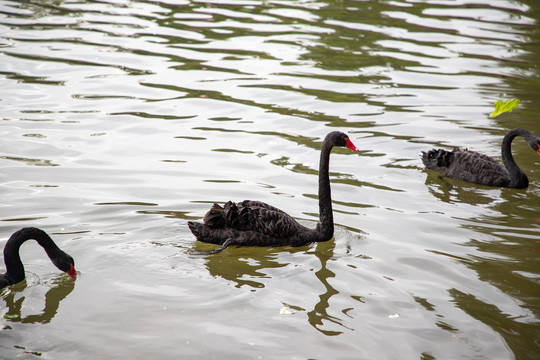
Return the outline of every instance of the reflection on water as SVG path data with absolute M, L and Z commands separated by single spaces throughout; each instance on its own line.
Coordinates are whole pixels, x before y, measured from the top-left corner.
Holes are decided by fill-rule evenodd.
M 449 292 L 457 306 L 476 319 L 485 323 L 502 335 L 513 350 L 522 354 L 523 358 L 534 358 L 538 352 L 534 347 L 529 350 L 519 350 L 524 341 L 535 345 L 540 334 L 537 322 L 540 311 L 538 304 L 538 252 L 540 248 L 540 230 L 537 219 L 538 207 L 530 202 L 526 190 L 504 189 L 494 189 L 490 187 L 473 187 L 458 181 L 437 176 L 437 181 L 426 182 L 432 194 L 442 201 L 452 203 L 465 203 L 473 205 L 486 205 L 491 211 L 477 218 L 461 215 L 463 227 L 474 230 L 478 237 L 471 238 L 466 244 L 475 250 L 475 255 L 470 255 L 465 259 L 460 259 L 465 265 L 475 270 L 481 280 L 489 283 L 517 301 L 520 308 L 516 313 L 516 309 L 509 310 L 508 304 L 501 303 L 502 309 L 491 303 L 489 298 L 481 299 L 471 293 L 467 293 L 451 288 Z M 435 190 L 436 185 L 441 187 Z
M 343 331 L 325 330 L 325 322 L 328 322 L 344 327 L 342 320 L 337 317 L 331 315 L 327 312 L 330 306 L 330 298 L 340 292 L 330 285 L 328 279 L 335 277 L 336 274 L 329 270 L 326 265 L 328 261 L 333 255 L 334 243 L 331 242 L 332 246 L 329 248 L 325 248 L 324 251 L 316 251 L 312 253 L 319 259 L 321 267 L 314 274 L 324 287 L 325 291 L 324 293 L 319 295 L 319 300 L 311 311 L 310 309 L 307 314 L 309 323 L 323 334 L 329 336 L 333 336 L 341 334 Z
M 249 256 L 245 257 L 237 255 L 229 256 L 210 256 L 206 257 L 205 265 L 212 276 L 217 276 L 236 283 L 236 287 L 248 286 L 254 288 L 260 288 L 264 287 L 264 283 L 255 279 L 262 279 L 269 276 L 265 271 L 267 269 L 284 267 L 288 264 L 283 264 L 278 262 L 273 250 L 263 249 L 253 257 Z
M 426 185 L 433 196 L 441 201 L 451 203 L 465 203 L 473 205 L 486 205 L 496 201 L 500 191 L 485 187 L 468 183 L 458 180 L 451 179 L 431 171 L 426 174 Z M 486 189 L 486 191 L 482 192 L 482 188 Z
M 506 201 L 499 202 L 492 207 L 497 211 L 495 216 L 484 215 L 477 219 L 471 219 L 464 225 L 485 236 L 471 239 L 467 245 L 476 248 L 480 253 L 467 264 L 476 271 L 480 279 L 494 285 L 504 293 L 512 297 L 523 309 L 520 315 L 516 316 L 514 311 L 509 312 L 504 303 L 498 306 L 476 298 L 470 294 L 460 294 L 458 290 L 451 292 L 458 304 L 463 305 L 463 309 L 472 316 L 485 322 L 502 334 L 512 349 L 519 349 L 523 341 L 536 345 L 540 336 L 540 329 L 537 325 L 537 321 L 540 315 L 540 305 L 538 301 L 539 278 L 538 271 L 538 253 L 540 249 L 540 228 L 537 220 L 538 208 L 530 208 L 526 196 L 519 198 L 505 189 L 502 194 Z M 524 351 L 524 358 L 534 358 L 538 352 L 533 348 Z M 503 214 L 512 214 L 511 217 Z
M 500 159 L 500 142 L 505 131 L 519 126 L 539 134 L 539 9 L 537 1 L 385 1 L 194 1 L 186 0 L 124 1 L 0 1 L 0 101 L 2 105 L 0 161 L 0 232 L 5 237 L 19 227 L 32 225 L 81 235 L 68 244 L 85 275 L 72 293 L 73 284 L 49 284 L 42 313 L 25 315 L 25 305 L 43 298 L 27 286 L 20 292 L 2 292 L 9 330 L 0 330 L 0 354 L 9 357 L 86 358 L 123 357 L 136 358 L 276 358 L 421 358 L 534 359 L 539 350 L 538 258 L 540 235 L 540 160 L 519 141 L 512 150 L 531 182 L 528 190 L 494 189 L 446 179 L 423 169 L 418 153 L 436 147 L 464 146 Z M 208 245 L 196 243 L 185 222 L 201 219 L 211 203 L 257 199 L 287 210 L 294 218 L 311 223 L 317 221 L 317 166 L 321 141 L 330 130 L 346 131 L 361 151 L 354 156 L 338 149 L 333 153 L 330 166 L 336 232 L 333 241 L 297 248 L 233 248 L 212 256 L 192 256 L 191 251 Z M 496 99 L 521 98 L 518 109 L 494 119 L 487 118 Z M 297 311 L 293 315 L 279 316 L 282 305 Z M 28 264 L 42 261 L 28 249 Z
M 3 315 L 4 318 L 11 322 L 32 323 L 39 323 L 44 324 L 48 323 L 53 319 L 57 312 L 61 301 L 65 299 L 73 290 L 75 285 L 75 281 L 55 281 L 48 285 L 52 287 L 45 293 L 45 306 L 40 314 L 22 315 L 22 310 L 26 296 L 22 296 L 17 299 L 15 299 L 18 294 L 18 292 L 24 290 L 21 283 L 14 286 L 18 291 L 12 290 L 7 293 L 7 295 L 2 298 L 5 303 L 5 307 L 7 310 Z
M 534 318 L 529 320 L 521 319 L 515 319 L 510 315 L 503 312 L 496 306 L 488 302 L 483 301 L 470 294 L 466 294 L 453 288 L 450 293 L 456 304 L 458 306 L 466 312 L 472 317 L 488 325 L 496 331 L 502 334 L 507 342 L 509 347 L 524 358 L 534 359 L 539 354 L 533 347 L 524 349 L 520 346 L 525 342 L 532 344 L 537 344 L 539 338 L 540 332 Z
M 248 286 L 254 289 L 264 288 L 265 284 L 257 279 L 269 278 L 269 269 L 288 268 L 293 272 L 295 264 L 283 263 L 279 261 L 279 252 L 284 250 L 280 248 L 274 249 L 262 248 L 255 250 L 238 247 L 235 252 L 232 248 L 225 253 L 205 257 L 205 265 L 212 276 L 218 276 L 235 283 L 237 287 Z M 333 240 L 324 245 L 313 245 L 314 250 L 306 252 L 320 261 L 320 268 L 311 270 L 310 274 L 321 284 L 324 292 L 318 295 L 319 300 L 312 309 L 306 309 L 294 303 L 285 304 L 295 309 L 307 312 L 308 323 L 326 336 L 339 335 L 342 331 L 329 330 L 325 329 L 327 322 L 346 328 L 341 319 L 328 313 L 330 298 L 334 295 L 340 293 L 327 281 L 336 275 L 326 267 L 327 262 L 334 256 L 333 250 L 335 245 Z M 305 247 L 295 248 L 287 247 L 286 252 L 291 255 L 305 253 Z

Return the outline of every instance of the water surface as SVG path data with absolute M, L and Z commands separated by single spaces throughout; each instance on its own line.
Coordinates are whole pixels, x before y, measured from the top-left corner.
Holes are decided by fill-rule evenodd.
M 540 90 L 540 9 L 535 1 L 186 1 L 0 1 L 0 103 L 2 107 L 0 162 L 0 246 L 20 227 L 37 226 L 49 232 L 60 246 L 74 257 L 80 274 L 75 282 L 54 268 L 35 244 L 28 242 L 20 250 L 28 272 L 26 281 L 0 291 L 0 352 L 5 359 L 185 358 L 224 359 L 536 359 L 540 351 L 540 268 L 540 160 L 521 139 L 514 142 L 514 154 L 531 181 L 527 190 L 497 189 L 445 179 L 424 170 L 418 154 L 433 147 L 465 146 L 500 159 L 500 143 L 506 131 L 518 126 L 540 134 L 538 94 Z M 333 240 L 298 248 L 230 248 L 216 255 L 194 256 L 192 251 L 216 248 L 195 241 L 186 221 L 200 219 L 213 203 L 257 198 L 285 210 L 307 226 L 315 226 L 318 216 L 317 182 L 319 151 L 323 137 L 334 129 L 348 133 L 360 153 L 337 148 L 330 159 L 335 228 Z M 489 119 L 495 100 L 521 98 L 520 106 L 510 114 Z

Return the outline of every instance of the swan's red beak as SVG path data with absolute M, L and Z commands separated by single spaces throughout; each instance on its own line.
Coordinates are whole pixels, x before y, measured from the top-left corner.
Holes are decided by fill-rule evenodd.
M 355 146 L 350 140 L 349 138 L 344 139 L 346 140 L 346 146 L 347 148 L 357 152 L 359 151 Z M 539 152 L 540 154 L 540 149 Z
M 538 146 L 537 152 L 540 156 L 540 145 L 536 145 Z
M 73 264 L 70 264 L 70 270 L 67 272 L 69 276 L 73 277 L 71 278 L 76 278 L 76 271 Z

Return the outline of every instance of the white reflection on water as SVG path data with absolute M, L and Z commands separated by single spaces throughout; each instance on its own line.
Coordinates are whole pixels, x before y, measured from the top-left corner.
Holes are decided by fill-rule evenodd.
M 517 140 L 513 150 L 532 183 L 527 191 L 493 189 L 442 179 L 423 170 L 417 154 L 434 146 L 464 146 L 500 158 L 499 145 L 505 130 L 520 126 L 538 133 L 538 45 L 534 3 L 526 2 L 448 1 L 324 1 L 180 1 L 20 2 L 0 1 L 0 98 L 2 106 L 0 161 L 0 228 L 3 240 L 20 227 L 32 225 L 44 228 L 75 258 L 81 275 L 75 283 L 33 280 L 57 275 L 40 249 L 25 245 L 21 251 L 31 281 L 0 291 L 4 303 L 0 347 L 3 356 L 94 358 L 98 357 L 235 358 L 532 358 L 538 353 L 537 263 L 540 201 L 539 159 Z M 300 248 L 231 248 L 216 256 L 196 257 L 190 252 L 213 247 L 195 242 L 185 221 L 201 218 L 212 203 L 256 198 L 281 208 L 311 227 L 317 219 L 317 164 L 322 137 L 335 128 L 349 133 L 360 154 L 335 150 L 330 163 L 336 230 L 333 241 Z M 487 117 L 496 99 L 518 97 L 523 101 L 517 110 L 493 120 Z M 279 315 L 283 306 L 293 310 L 293 315 Z

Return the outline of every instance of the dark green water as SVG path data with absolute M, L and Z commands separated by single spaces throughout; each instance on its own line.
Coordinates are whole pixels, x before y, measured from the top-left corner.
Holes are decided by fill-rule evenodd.
M 430 148 L 464 146 L 500 159 L 500 142 L 507 131 L 518 126 L 540 134 L 540 68 L 540 6 L 534 1 L 186 1 L 0 1 L 0 247 L 18 228 L 35 225 L 49 232 L 61 247 L 75 258 L 79 276 L 75 282 L 56 270 L 35 243 L 27 242 L 21 251 L 28 279 L 0 291 L 0 359 L 149 359 L 537 359 L 540 355 L 540 158 L 518 138 L 512 152 L 531 182 L 527 190 L 489 188 L 442 178 L 424 169 L 418 154 Z M 336 236 L 331 241 L 298 248 L 230 248 L 216 255 L 196 256 L 190 252 L 215 248 L 195 241 L 186 221 L 201 218 L 213 203 L 257 198 L 285 210 L 309 227 L 318 220 L 317 182 L 319 150 L 325 134 L 337 129 L 348 133 L 360 152 L 335 149 L 330 162 Z M 489 116 L 497 99 L 520 98 L 518 109 L 491 120 Z

